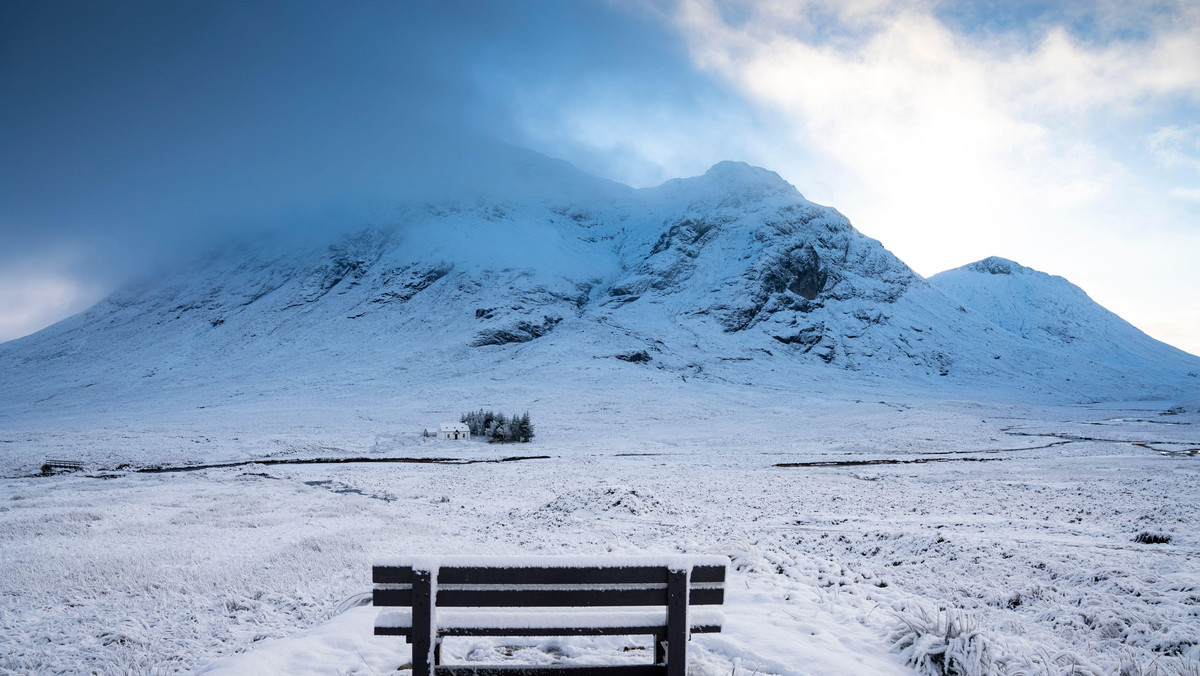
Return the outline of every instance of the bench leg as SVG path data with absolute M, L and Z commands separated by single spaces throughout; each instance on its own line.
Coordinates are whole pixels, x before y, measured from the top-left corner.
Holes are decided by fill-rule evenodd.
M 669 570 L 668 577 L 667 667 L 667 676 L 686 676 L 689 622 L 687 615 L 688 606 L 689 570 Z
M 433 669 L 431 663 L 433 631 L 432 604 L 432 571 L 414 570 L 412 589 L 412 618 L 411 635 L 412 657 L 412 676 L 432 676 Z
M 433 645 L 433 665 L 436 666 L 441 664 L 441 653 L 442 639 L 441 637 L 437 637 Z
M 659 634 L 654 636 L 654 664 L 659 665 L 665 665 L 667 658 L 666 643 L 667 638 L 665 634 Z

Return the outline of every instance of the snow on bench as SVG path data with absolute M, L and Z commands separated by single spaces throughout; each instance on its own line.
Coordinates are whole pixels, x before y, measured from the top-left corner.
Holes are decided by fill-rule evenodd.
M 721 631 L 724 619 L 719 608 L 689 606 L 722 605 L 728 558 L 721 556 L 580 556 L 510 557 L 452 556 L 448 557 L 391 557 L 373 566 L 374 606 L 394 608 L 381 611 L 375 625 L 375 635 L 404 636 L 413 646 L 413 676 L 444 676 L 456 674 L 560 674 L 569 670 L 573 676 L 600 674 L 682 676 L 686 671 L 688 634 Z M 440 665 L 440 643 L 445 636 L 570 636 L 575 635 L 649 635 L 655 637 L 655 662 L 648 665 L 545 667 L 489 665 Z

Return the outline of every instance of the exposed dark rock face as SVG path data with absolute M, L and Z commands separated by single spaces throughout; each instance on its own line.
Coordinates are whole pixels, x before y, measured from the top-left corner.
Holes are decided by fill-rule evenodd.
M 667 232 L 663 233 L 655 244 L 650 255 L 652 256 L 674 248 L 690 258 L 695 258 L 698 252 L 698 247 L 702 246 L 705 236 L 711 232 L 716 224 L 704 219 L 694 219 L 688 218 L 670 226 Z
M 815 300 L 824 288 L 828 278 L 828 272 L 821 267 L 820 257 L 810 244 L 806 244 L 788 251 L 785 255 L 768 266 L 764 273 L 762 282 L 763 290 L 769 294 L 782 293 L 785 289 L 808 300 Z
M 997 275 L 1010 275 L 1024 267 L 1016 263 L 1007 259 L 999 257 L 990 257 L 965 266 L 969 269 L 974 271 Z
M 416 268 L 401 268 L 387 271 L 381 277 L 380 282 L 387 290 L 372 298 L 371 303 L 405 302 L 447 275 L 452 269 L 452 265 L 437 265 L 439 266 Z
M 374 230 L 366 230 L 330 246 L 325 262 L 316 269 L 304 283 L 303 301 L 311 303 L 317 300 L 347 279 L 352 285 L 362 278 L 380 258 L 388 240 L 384 233 Z
M 698 260 L 713 240 L 720 236 L 729 219 L 714 215 L 706 218 L 685 218 L 670 223 L 632 272 L 631 276 L 613 285 L 608 293 L 622 303 L 629 302 L 651 291 L 673 292 L 679 290 L 695 271 Z
M 734 229 L 724 228 L 726 240 L 716 239 L 709 247 L 742 252 L 737 260 L 747 262 L 741 274 L 722 284 L 720 301 L 691 314 L 711 314 L 728 334 L 759 327 L 771 338 L 798 345 L 828 360 L 844 352 L 830 341 L 834 334 L 854 343 L 863 334 L 864 326 L 875 322 L 859 317 L 869 305 L 877 311 L 881 304 L 895 303 L 914 285 L 920 286 L 923 280 L 876 243 L 855 232 L 841 213 L 811 204 L 775 204 L 735 223 Z M 812 348 L 812 337 L 797 331 L 823 324 L 826 338 L 820 351 Z M 745 245 L 735 245 L 740 230 Z M 848 349 L 846 355 L 858 355 L 854 349 Z
M 791 335 L 777 335 L 771 336 L 776 340 L 785 344 L 792 345 L 796 345 L 802 347 L 804 352 L 808 352 L 819 343 L 824 337 L 825 328 L 823 324 L 817 324 L 817 325 L 805 328 Z
M 509 327 L 486 330 L 479 333 L 471 344 L 472 347 L 480 347 L 490 345 L 501 345 L 528 342 L 541 337 L 551 332 L 562 319 L 556 316 L 545 316 L 540 324 L 526 321 L 520 321 Z
M 652 358 L 647 351 L 642 350 L 635 352 L 615 355 L 616 358 L 623 361 L 634 363 L 644 363 L 652 361 Z

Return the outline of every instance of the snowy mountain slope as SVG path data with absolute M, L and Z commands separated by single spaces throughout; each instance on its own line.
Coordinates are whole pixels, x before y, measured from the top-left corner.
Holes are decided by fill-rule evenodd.
M 983 315 L 990 322 L 1024 339 L 1028 343 L 1063 354 L 1073 360 L 1144 372 L 1147 368 L 1168 378 L 1171 371 L 1195 371 L 1200 358 L 1154 339 L 1092 300 L 1083 290 L 1061 277 L 1047 274 L 999 257 L 991 257 L 930 277 L 929 284 L 966 307 Z
M 992 327 L 954 315 L 952 307 L 917 275 L 876 241 L 861 235 L 837 210 L 813 204 L 773 172 L 729 162 L 718 164 L 702 177 L 674 181 L 641 194 L 652 221 L 640 240 L 625 246 L 630 272 L 611 287 L 609 304 L 641 303 L 655 307 L 644 314 L 665 317 L 705 336 L 708 342 L 728 338 L 729 348 L 753 349 L 757 355 L 798 357 L 805 361 L 831 363 L 852 369 L 917 371 L 942 375 L 958 360 L 964 372 L 973 372 L 983 355 L 977 344 L 949 339 L 948 345 L 936 345 L 924 335 L 942 330 L 986 334 Z M 649 325 L 645 318 L 629 324 Z
M 0 348 L 0 418 L 105 411 L 132 403 L 185 410 L 215 400 L 287 399 L 303 392 L 353 398 L 387 392 L 470 387 L 481 379 L 510 384 L 548 379 L 618 390 L 647 378 L 681 388 L 688 378 L 800 391 L 820 380 L 869 380 L 897 385 L 1044 394 L 1075 399 L 1157 396 L 1194 390 L 1200 358 L 1151 347 L 1135 328 L 1098 334 L 1082 330 L 1097 317 L 1085 296 L 1059 292 L 1055 314 L 1076 318 L 1074 342 L 1012 331 L 1012 319 L 1028 312 L 1031 324 L 1045 323 L 1028 302 L 992 312 L 974 302 L 951 300 L 971 284 L 952 286 L 950 272 L 929 284 L 834 209 L 813 204 L 772 171 L 724 161 L 700 176 L 637 190 L 592 177 L 558 161 L 522 151 L 513 154 L 502 182 L 472 196 L 401 205 L 368 227 L 307 242 L 278 237 L 232 245 L 162 279 L 125 287 L 83 314 Z M 1084 348 L 1097 336 L 1114 346 Z

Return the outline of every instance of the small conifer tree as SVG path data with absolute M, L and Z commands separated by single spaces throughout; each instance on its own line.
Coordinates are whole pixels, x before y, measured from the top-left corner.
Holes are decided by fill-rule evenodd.
M 461 414 L 460 421 L 467 424 L 472 436 L 486 438 L 492 441 L 503 442 L 528 442 L 533 438 L 534 434 L 528 411 L 520 415 L 507 416 L 499 412 L 480 410 Z
M 508 422 L 506 416 L 502 413 L 497 413 L 492 419 L 487 430 L 488 436 L 494 441 L 505 441 L 504 435 Z
M 533 438 L 534 434 L 533 427 L 530 421 L 528 410 L 521 416 L 518 427 L 518 437 L 521 442 L 528 442 Z

